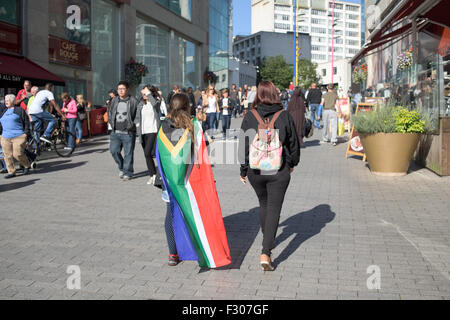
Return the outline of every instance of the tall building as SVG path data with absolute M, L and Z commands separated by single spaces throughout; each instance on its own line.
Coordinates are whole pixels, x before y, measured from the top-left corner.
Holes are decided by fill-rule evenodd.
M 297 16 L 295 15 L 294 0 L 252 0 L 252 33 L 256 33 L 260 31 L 265 31 L 281 33 L 293 32 L 295 27 L 295 21 L 297 17 L 298 28 L 299 32 L 306 33 L 311 35 L 311 60 L 318 63 L 332 61 L 332 20 L 333 2 L 329 0 L 298 0 L 300 9 Z M 344 1 L 335 1 L 335 15 L 334 59 L 336 60 L 353 57 L 358 52 L 362 45 L 361 41 L 362 25 L 362 14 L 361 5 Z
M 82 94 L 96 106 L 103 106 L 108 97 L 108 91 L 116 86 L 119 81 L 125 78 L 125 66 L 131 58 L 143 63 L 148 67 L 149 72 L 132 91 L 137 92 L 140 86 L 149 83 L 160 87 L 166 96 L 173 83 L 185 87 L 204 86 L 203 73 L 210 63 L 209 44 L 216 50 L 220 49 L 223 40 L 227 51 L 227 39 L 228 21 L 224 27 L 218 28 L 215 19 L 209 19 L 210 8 L 207 0 L 34 0 L 2 0 L 0 4 L 0 96 L 10 93 L 16 93 L 23 85 L 24 80 L 29 79 L 35 84 L 41 86 L 47 81 L 56 83 L 55 93 L 58 95 L 65 90 L 72 95 Z M 212 35 L 210 29 L 209 20 L 215 28 Z M 220 37 L 223 31 L 226 35 L 224 39 Z M 225 1 L 210 1 L 219 3 Z
M 221 89 L 228 87 L 229 53 L 229 35 L 230 23 L 232 15 L 230 9 L 232 0 L 209 0 L 209 57 L 210 55 L 209 64 L 209 70 L 215 73 L 217 77 L 216 88 Z
M 292 65 L 294 62 L 294 35 L 292 32 L 283 34 L 272 32 L 261 31 L 248 36 L 236 36 L 233 45 L 233 55 L 240 60 L 257 66 L 262 62 L 265 57 L 269 57 L 282 55 L 287 63 Z M 311 60 L 311 37 L 307 34 L 301 33 L 299 41 L 301 56 L 302 59 Z

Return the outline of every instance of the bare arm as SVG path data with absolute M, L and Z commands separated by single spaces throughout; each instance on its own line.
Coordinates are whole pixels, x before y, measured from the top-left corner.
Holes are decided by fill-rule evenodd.
M 50 102 L 50 106 L 54 108 L 61 117 L 65 122 L 66 118 L 64 114 L 62 112 L 60 108 L 56 102 L 54 101 L 56 100 L 51 100 Z

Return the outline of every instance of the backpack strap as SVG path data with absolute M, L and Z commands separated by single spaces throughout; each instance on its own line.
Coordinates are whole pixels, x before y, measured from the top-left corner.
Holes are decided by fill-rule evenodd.
M 251 111 L 254 116 L 260 125 L 265 125 L 265 122 L 264 121 L 259 114 L 256 109 L 252 108 L 254 109 L 251 109 Z
M 259 114 L 256 109 L 252 109 L 251 111 L 255 117 L 258 122 L 262 125 L 266 125 L 266 123 Z M 274 115 L 271 121 L 270 122 L 269 127 L 274 127 L 275 122 L 278 118 L 280 115 L 284 110 L 281 110 L 274 114 Z
M 272 119 L 269 125 L 270 128 L 274 128 L 274 125 L 276 121 L 281 114 L 284 110 L 281 110 L 276 113 L 275 114 Z

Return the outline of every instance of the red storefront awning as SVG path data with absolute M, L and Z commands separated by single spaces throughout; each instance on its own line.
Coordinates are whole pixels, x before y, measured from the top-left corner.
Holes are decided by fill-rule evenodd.
M 33 85 L 42 86 L 49 82 L 58 85 L 64 86 L 66 82 L 62 78 L 52 73 L 26 58 L 22 57 L 11 56 L 6 54 L 0 54 L 0 81 L 7 81 L 16 82 L 26 80 L 30 80 Z
M 419 6 L 424 4 L 424 0 L 410 0 L 400 4 L 401 7 L 395 8 L 395 16 L 390 20 L 383 23 L 378 30 L 374 31 L 370 37 L 370 42 L 364 47 L 352 58 L 351 63 L 354 64 L 366 54 L 372 50 L 400 36 L 413 27 L 411 22 L 396 30 L 388 33 L 385 33 L 397 22 L 413 14 L 419 7 Z M 448 23 L 448 7 L 450 0 L 442 0 L 436 4 L 421 17 L 431 20 L 429 22 Z

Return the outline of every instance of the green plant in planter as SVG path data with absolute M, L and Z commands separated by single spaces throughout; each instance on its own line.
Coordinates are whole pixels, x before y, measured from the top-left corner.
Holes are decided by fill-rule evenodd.
M 393 115 L 395 120 L 396 126 L 396 133 L 424 133 L 425 129 L 425 122 L 422 118 L 421 114 L 417 111 L 411 111 L 405 108 L 401 107 L 394 108 Z
M 390 133 L 428 133 L 431 129 L 430 118 L 423 114 L 417 111 L 407 109 L 403 107 L 396 107 L 390 104 L 383 106 L 375 111 L 358 113 L 355 117 L 355 129 L 358 133 L 363 134 Z

